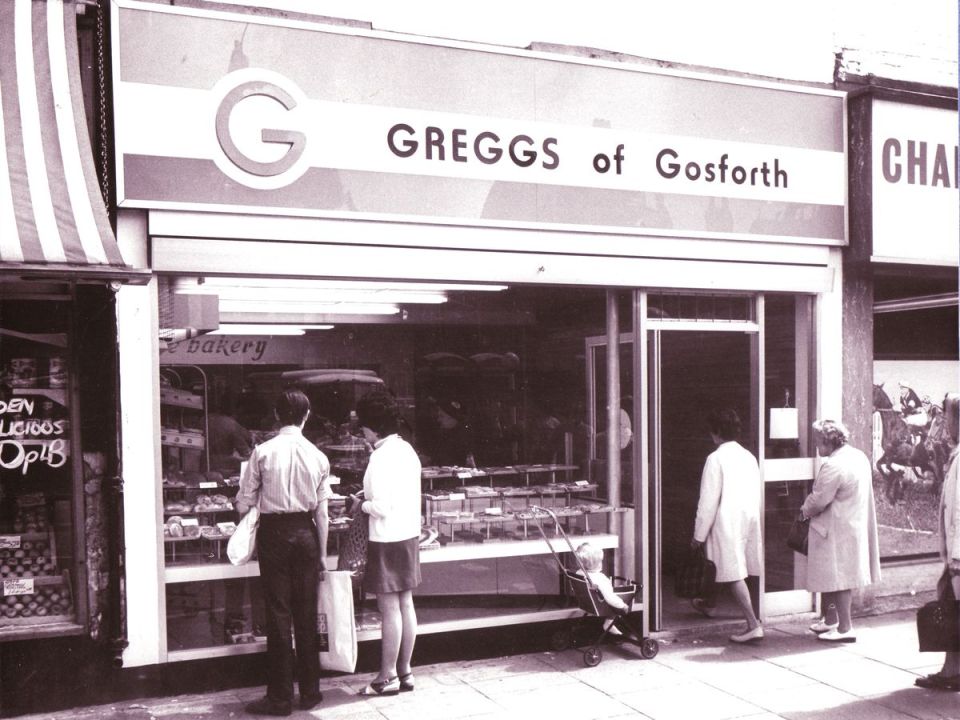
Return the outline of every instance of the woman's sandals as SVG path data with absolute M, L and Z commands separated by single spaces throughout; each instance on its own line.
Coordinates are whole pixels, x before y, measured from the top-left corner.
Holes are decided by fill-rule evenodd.
M 383 681 L 373 681 L 359 691 L 357 695 L 368 696 L 388 696 L 400 694 L 401 684 L 398 677 L 394 677 Z

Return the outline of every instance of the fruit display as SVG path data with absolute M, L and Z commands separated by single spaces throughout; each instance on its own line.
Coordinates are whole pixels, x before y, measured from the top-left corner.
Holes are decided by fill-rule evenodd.
M 47 621 L 57 620 L 70 616 L 73 609 L 68 585 L 62 578 L 58 578 L 54 583 L 34 586 L 32 593 L 5 595 L 0 610 L 1 615 L 0 626 L 4 622 L 24 618 L 42 618 Z
M 54 575 L 56 571 L 55 559 L 51 557 L 51 544 L 47 541 L 46 536 L 41 535 L 42 540 L 33 541 L 21 539 L 20 548 L 0 548 L 0 578 L 14 577 L 19 578 L 34 578 Z
M 48 516 L 46 503 L 42 495 L 26 495 L 18 499 L 16 516 L 6 527 L 0 528 L 0 580 L 2 591 L 0 599 L 0 625 L 53 622 L 71 619 L 73 608 L 67 575 L 58 568 L 55 539 Z

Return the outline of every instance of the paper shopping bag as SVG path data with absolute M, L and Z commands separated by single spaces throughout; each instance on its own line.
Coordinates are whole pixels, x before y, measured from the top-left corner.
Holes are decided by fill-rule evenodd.
M 325 669 L 349 673 L 355 672 L 357 658 L 357 641 L 351 575 L 350 571 L 327 571 L 319 584 L 317 617 L 318 639 L 321 666 Z
M 233 565 L 240 565 L 249 562 L 256 548 L 256 536 L 260 515 L 258 507 L 251 507 L 245 516 L 239 522 L 227 545 L 227 554 L 230 561 Z

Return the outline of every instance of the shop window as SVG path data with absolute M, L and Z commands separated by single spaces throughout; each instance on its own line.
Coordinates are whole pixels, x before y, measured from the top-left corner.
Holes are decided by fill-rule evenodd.
M 53 633 L 76 623 L 81 611 L 78 595 L 86 585 L 80 575 L 74 522 L 77 481 L 75 417 L 71 391 L 70 354 L 73 346 L 70 325 L 72 306 L 67 297 L 57 300 L 23 299 L 0 294 L 0 485 L 0 638 L 14 638 L 25 633 Z
M 814 374 L 815 341 L 814 300 L 811 296 L 779 295 L 769 294 L 763 300 L 766 420 L 764 478 L 764 551 L 765 593 L 777 593 L 803 589 L 806 575 L 806 559 L 786 546 L 783 540 L 812 486 L 812 460 L 816 453 L 811 426 L 816 405 Z
M 648 293 L 648 318 L 667 321 L 754 321 L 754 302 L 752 296 L 726 293 L 712 294 L 684 294 L 672 292 Z
M 233 504 L 247 453 L 276 432 L 272 406 L 280 390 L 294 385 L 309 395 L 313 411 L 303 433 L 329 456 L 336 480 L 328 549 L 335 556 L 350 522 L 344 513 L 348 494 L 359 489 L 370 450 L 358 426 L 355 410 L 358 399 L 375 387 L 391 391 L 401 408 L 401 431 L 417 450 L 422 462 L 423 584 L 416 594 L 421 623 L 456 621 L 534 612 L 569 612 L 574 605 L 561 586 L 554 552 L 568 553 L 562 534 L 575 545 L 588 537 L 608 551 L 620 544 L 614 517 L 628 510 L 612 505 L 606 477 L 592 474 L 591 461 L 596 432 L 589 426 L 586 339 L 606 334 L 605 290 L 268 279 L 161 277 L 160 397 L 163 521 L 168 650 L 194 657 L 198 648 L 263 641 L 256 565 L 235 569 L 226 562 L 225 546 L 238 518 Z M 202 295 L 208 310 L 213 296 L 220 320 L 218 331 L 183 340 L 177 295 Z M 376 603 L 366 598 L 357 607 L 360 632 L 377 629 Z M 628 352 L 620 368 L 631 368 Z
M 957 391 L 958 361 L 957 306 L 891 310 L 899 302 L 902 307 L 910 308 L 911 299 L 885 301 L 885 310 L 874 315 L 873 412 L 872 448 L 868 450 L 873 462 L 881 557 L 891 559 L 925 555 L 933 557 L 938 552 L 937 513 L 940 493 L 953 445 L 946 431 L 942 413 L 942 403 L 945 393 Z
M 815 453 L 810 426 L 815 419 L 812 415 L 815 404 L 814 384 L 812 376 L 815 338 L 813 316 L 813 299 L 807 296 L 785 296 L 767 295 L 764 301 L 766 430 L 765 457 L 771 459 L 813 457 Z

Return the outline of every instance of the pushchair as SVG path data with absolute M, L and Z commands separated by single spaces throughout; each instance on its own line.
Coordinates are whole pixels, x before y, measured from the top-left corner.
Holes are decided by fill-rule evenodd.
M 573 546 L 554 513 L 550 509 L 532 505 L 527 509 L 532 512 L 534 521 L 556 560 L 566 588 L 570 588 L 578 606 L 585 614 L 581 617 L 581 627 L 585 625 L 582 621 L 591 617 L 601 618 L 603 630 L 583 649 L 583 663 L 592 668 L 602 661 L 601 645 L 608 637 L 638 645 L 642 657 L 650 659 L 656 656 L 659 650 L 659 644 L 655 639 L 643 636 L 629 619 L 629 612 L 623 613 L 607 603 L 594 583 L 589 579 L 586 569 L 575 552 Z M 550 541 L 542 524 L 542 517 L 550 517 L 558 533 L 566 543 L 579 569 L 579 573 L 566 567 Z M 638 588 L 637 582 L 615 575 L 612 579 L 615 594 L 632 610 Z M 555 650 L 563 650 L 572 645 L 582 645 L 576 641 L 578 628 L 560 631 L 554 635 L 552 645 Z M 619 635 L 611 635 L 613 627 L 620 631 Z

